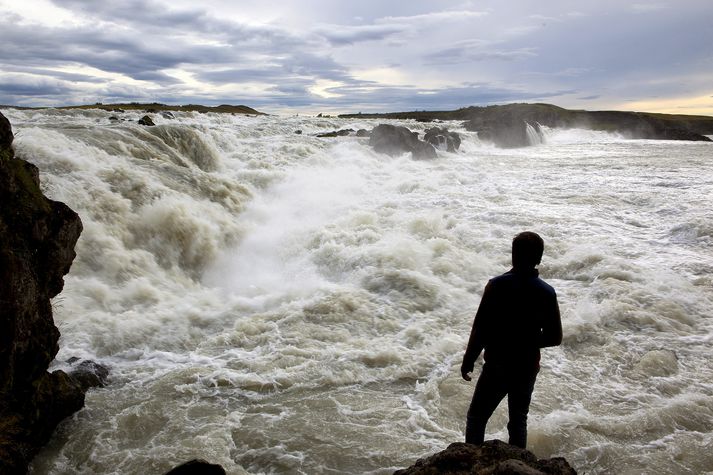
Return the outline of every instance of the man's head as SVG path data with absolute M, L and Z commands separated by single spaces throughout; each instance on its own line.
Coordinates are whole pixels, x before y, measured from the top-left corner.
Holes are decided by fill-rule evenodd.
M 533 268 L 540 263 L 544 249 L 544 242 L 540 236 L 533 232 L 526 231 L 519 234 L 512 240 L 512 263 L 514 268 L 524 269 Z

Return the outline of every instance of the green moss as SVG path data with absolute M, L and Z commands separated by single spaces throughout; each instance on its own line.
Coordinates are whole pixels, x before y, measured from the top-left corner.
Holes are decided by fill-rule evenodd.
M 42 210 L 48 213 L 51 209 L 50 202 L 42 193 L 39 187 L 35 182 L 32 173 L 28 167 L 27 163 L 18 159 L 8 159 L 6 163 L 10 171 L 22 185 L 19 193 L 17 205 L 22 210 Z
M 0 161 L 8 161 L 12 159 L 14 155 L 12 149 L 8 148 L 4 148 L 0 149 Z

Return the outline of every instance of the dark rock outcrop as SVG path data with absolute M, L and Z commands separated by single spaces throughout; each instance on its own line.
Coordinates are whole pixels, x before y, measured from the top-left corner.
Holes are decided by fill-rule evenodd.
M 12 142 L 14 138 L 10 123 L 4 115 L 0 114 L 0 150 L 10 150 Z
M 357 129 L 356 136 L 359 137 L 369 137 L 371 133 L 368 130 L 364 129 L 359 129 L 358 131 Z
M 577 475 L 575 471 L 564 458 L 539 459 L 529 451 L 510 445 L 498 440 L 490 440 L 479 446 L 465 443 L 454 443 L 441 452 L 424 459 L 419 459 L 415 464 L 408 468 L 396 471 L 393 475 Z
M 455 132 L 448 131 L 448 129 L 444 127 L 444 128 L 433 127 L 425 131 L 424 140 L 439 149 L 445 150 L 449 152 L 456 152 L 460 146 L 461 142 L 460 136 Z
M 373 147 L 375 151 L 393 156 L 396 156 L 410 151 L 414 159 L 428 159 L 437 157 L 436 151 L 432 145 L 418 139 L 418 134 L 404 127 L 387 124 L 380 124 L 372 130 L 369 142 L 369 145 Z
M 77 358 L 73 358 L 68 361 L 72 366 L 69 371 L 69 375 L 81 388 L 84 391 L 94 387 L 105 387 L 109 373 L 109 368 L 92 360 L 83 360 L 81 361 Z
M 69 270 L 75 256 L 74 247 L 83 227 L 78 215 L 64 204 L 47 199 L 40 191 L 38 169 L 28 162 L 15 158 L 11 145 L 13 136 L 9 122 L 0 113 L 0 230 L 0 473 L 24 473 L 28 464 L 38 449 L 48 441 L 56 425 L 63 419 L 83 407 L 84 395 L 79 383 L 62 371 L 46 372 L 58 349 L 59 332 L 54 324 L 50 300 L 63 289 L 63 277 Z
M 179 466 L 169 471 L 164 475 L 226 475 L 226 473 L 222 466 L 217 464 L 213 464 L 201 459 L 194 459 Z
M 528 123 L 538 128 L 542 125 L 555 128 L 584 128 L 619 133 L 631 139 L 711 141 L 695 129 L 694 125 L 676 116 L 619 111 L 583 111 L 569 110 L 546 104 L 511 104 L 503 106 L 491 106 L 483 108 L 472 108 L 470 120 L 465 124 L 466 129 L 478 132 L 479 138 L 490 141 L 501 147 L 519 147 L 532 145 L 526 131 Z
M 154 126 L 155 124 L 150 116 L 146 115 L 139 119 L 138 122 L 140 125 L 149 126 Z
M 364 118 L 408 119 L 420 121 L 455 120 L 463 121 L 467 130 L 477 132 L 480 138 L 501 147 L 519 147 L 531 145 L 527 133 L 527 123 L 535 127 L 539 124 L 549 127 L 560 128 L 582 128 L 619 133 L 628 138 L 639 139 L 712 141 L 705 135 L 713 135 L 713 117 L 620 111 L 598 111 L 570 110 L 548 104 L 508 104 L 504 105 L 481 107 L 467 107 L 452 111 L 422 111 L 368 114 L 350 114 L 340 115 L 341 118 Z
M 324 133 L 317 134 L 316 136 L 322 138 L 330 138 L 342 136 L 347 136 L 354 132 L 354 130 L 352 129 L 340 129 L 342 130 L 337 130 Z

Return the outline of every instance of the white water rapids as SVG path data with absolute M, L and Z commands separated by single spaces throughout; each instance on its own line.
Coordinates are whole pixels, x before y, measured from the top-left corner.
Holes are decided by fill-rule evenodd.
M 565 336 L 561 347 L 545 350 L 530 412 L 528 448 L 540 457 L 564 456 L 581 474 L 699 474 L 713 471 L 713 207 L 713 143 L 635 140 L 584 130 L 547 130 L 544 144 L 506 151 L 479 143 L 477 136 L 449 123 L 464 139 L 459 153 L 440 152 L 432 162 L 376 154 L 359 137 L 317 138 L 313 134 L 341 128 L 371 128 L 380 121 L 179 113 L 174 121 L 156 115 L 156 128 L 137 125 L 138 113 L 118 114 L 132 121 L 110 122 L 111 112 L 3 111 L 16 130 L 16 154 L 40 167 L 43 190 L 53 199 L 64 201 L 79 213 L 85 225 L 64 291 L 52 302 L 62 336 L 56 367 L 72 356 L 93 359 L 112 368 L 108 387 L 88 391 L 85 408 L 64 422 L 32 465 L 31 474 L 159 474 L 192 457 L 222 464 L 229 473 L 390 473 L 462 439 L 467 408 L 475 384 L 462 381 L 458 371 L 474 312 L 487 279 L 508 270 L 510 241 L 519 231 L 532 230 L 542 234 L 546 247 L 540 275 L 558 290 Z M 488 424 L 487 438 L 507 439 L 504 402 Z M 422 133 L 428 124 L 392 121 Z

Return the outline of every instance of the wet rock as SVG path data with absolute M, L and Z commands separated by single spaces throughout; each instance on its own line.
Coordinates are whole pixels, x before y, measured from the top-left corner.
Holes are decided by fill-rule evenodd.
M 162 117 L 166 118 L 167 119 L 175 119 L 175 117 L 173 113 L 169 111 L 162 111 L 161 113 Z
M 497 146 L 503 148 L 516 148 L 529 146 L 530 142 L 527 133 L 527 123 L 518 119 L 504 118 L 497 122 L 490 123 L 480 126 L 477 130 L 479 139 L 491 142 Z
M 301 135 L 303 133 L 302 130 L 296 130 L 295 129 L 294 134 Z
M 109 373 L 109 368 L 91 360 L 86 360 L 79 362 L 70 360 L 68 360 L 72 366 L 72 367 L 68 374 L 73 380 L 79 384 L 83 391 L 87 390 L 94 387 L 105 387 Z
M 10 123 L 7 118 L 4 117 L 4 115 L 0 114 L 0 149 L 9 149 L 13 141 L 14 137 L 11 127 Z
M 151 118 L 150 116 L 146 115 L 139 119 L 138 123 L 141 125 L 148 126 L 154 126 L 155 124 Z
M 217 464 L 213 464 L 201 459 L 194 459 L 179 466 L 169 471 L 164 475 L 226 475 L 226 472 L 223 467 Z
M 325 133 L 318 134 L 315 136 L 319 137 L 324 138 L 329 138 L 341 136 L 347 136 L 354 132 L 354 130 L 352 129 L 340 129 L 342 130 L 338 130 Z
M 575 471 L 564 458 L 538 459 L 532 452 L 510 445 L 498 440 L 490 440 L 481 445 L 476 445 L 461 443 L 454 443 L 444 450 L 427 458 L 420 459 L 413 465 L 408 468 L 396 471 L 393 475 L 507 475 L 577 475 Z
M 115 121 L 119 121 L 120 119 L 116 116 L 111 116 L 110 115 L 109 120 L 113 122 Z
M 359 129 L 358 131 L 357 129 L 356 136 L 359 137 L 368 137 L 372 134 L 367 130 L 365 129 Z
M 409 130 L 405 127 L 386 124 L 380 124 L 372 130 L 369 143 L 377 152 L 395 156 L 408 152 L 411 152 L 413 159 L 428 159 L 437 157 L 436 151 L 432 145 L 418 139 L 418 134 Z
M 11 147 L 12 133 L 9 122 L 0 113 L 0 230 L 0 473 L 24 473 L 34 454 L 46 443 L 59 422 L 83 406 L 84 394 L 79 384 L 62 371 L 46 372 L 58 351 L 59 331 L 54 324 L 50 299 L 61 291 L 64 283 L 63 277 L 69 270 L 75 256 L 74 247 L 82 229 L 82 224 L 77 214 L 64 204 L 50 200 L 43 195 L 39 187 L 39 171 L 34 165 L 16 158 Z
M 455 132 L 448 131 L 448 128 L 444 128 L 432 127 L 434 128 L 427 129 L 424 136 L 424 141 L 430 143 L 439 149 L 445 150 L 449 152 L 455 152 L 459 149 L 461 142 L 460 136 Z

